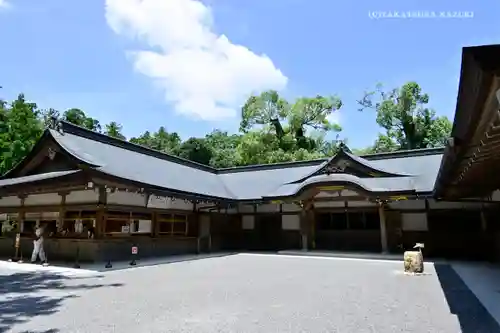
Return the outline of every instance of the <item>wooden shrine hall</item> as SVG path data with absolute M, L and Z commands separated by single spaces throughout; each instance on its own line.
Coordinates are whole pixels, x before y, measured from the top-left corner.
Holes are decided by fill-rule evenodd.
M 356 156 L 345 147 L 329 159 L 218 169 L 199 164 L 98 133 L 61 121 L 47 129 L 27 157 L 0 179 L 0 256 L 12 257 L 16 235 L 20 234 L 20 250 L 26 258 L 31 252 L 35 226 L 44 226 L 45 249 L 49 258 L 61 260 L 106 261 L 129 258 L 131 246 L 138 247 L 140 257 L 215 251 L 276 251 L 289 249 L 394 252 L 401 252 L 419 242 L 425 243 L 426 256 L 452 257 L 496 260 L 500 258 L 498 217 L 500 205 L 500 180 L 495 173 L 500 165 L 500 70 L 500 45 L 464 47 L 454 125 L 447 147 Z

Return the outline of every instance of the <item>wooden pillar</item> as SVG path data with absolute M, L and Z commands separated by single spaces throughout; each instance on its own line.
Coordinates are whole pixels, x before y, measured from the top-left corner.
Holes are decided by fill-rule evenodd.
M 311 240 L 311 230 L 312 224 L 311 211 L 312 201 L 303 201 L 302 205 L 301 216 L 301 236 L 302 250 L 306 251 L 309 250 L 309 243 Z
M 27 196 L 28 195 L 21 195 L 19 196 L 21 205 L 20 208 L 18 216 L 18 220 L 17 224 L 16 233 L 21 233 L 21 225 L 24 225 L 25 217 L 25 200 Z
M 378 210 L 379 210 L 380 229 L 381 237 L 381 248 L 383 253 L 387 253 L 388 251 L 387 230 L 386 217 L 384 208 L 384 204 L 383 202 L 379 202 Z
M 158 212 L 153 212 L 152 215 L 152 224 L 151 228 L 152 232 L 152 237 L 158 237 L 159 231 L 158 214 Z
M 105 211 L 102 205 L 98 205 L 97 207 L 96 216 L 96 224 L 94 237 L 95 239 L 102 238 L 103 234 L 104 216 Z
M 312 237 L 311 243 L 313 251 L 315 248 L 316 250 L 316 225 L 314 209 L 314 204 L 313 204 L 310 212 L 311 216 L 311 239 Z
M 211 250 L 211 215 L 209 214 L 205 214 L 201 215 L 197 214 L 199 223 L 198 238 L 199 242 L 198 246 L 199 246 L 198 252 L 202 252 L 203 245 L 206 242 L 208 249 L 209 253 Z
M 486 232 L 487 230 L 487 221 L 486 216 L 484 210 L 484 205 L 482 205 L 480 210 L 481 224 L 481 228 L 482 232 Z
M 63 230 L 65 217 L 66 207 L 66 196 L 70 193 L 68 192 L 61 192 L 58 194 L 62 197 L 61 198 L 59 209 L 59 214 L 57 224 L 57 233 L 59 233 Z
M 95 238 L 101 238 L 105 235 L 107 215 L 107 208 L 106 210 L 107 202 L 107 194 L 106 189 L 103 185 L 98 188 L 99 193 L 98 197 L 98 201 L 96 221 L 96 233 Z

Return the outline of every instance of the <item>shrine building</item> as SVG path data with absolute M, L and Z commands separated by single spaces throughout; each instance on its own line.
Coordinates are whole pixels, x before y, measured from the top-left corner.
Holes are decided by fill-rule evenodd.
M 348 251 L 399 252 L 413 247 L 417 242 L 424 243 L 426 256 L 500 260 L 500 174 L 500 45 L 463 48 L 459 88 L 453 129 L 447 147 L 355 156 L 346 147 L 329 159 L 218 169 L 199 164 L 88 130 L 63 121 L 46 130 L 27 157 L 0 179 L 0 223 L 13 229 L 3 228 L 0 237 L 0 256 L 9 257 L 13 252 L 13 233 L 21 233 L 21 249 L 26 257 L 31 252 L 33 230 L 36 225 L 45 226 L 45 249 L 50 259 L 73 260 L 77 254 L 81 261 L 119 260 L 129 257 L 131 246 L 138 246 L 140 258 L 174 254 L 233 251 L 325 250 Z

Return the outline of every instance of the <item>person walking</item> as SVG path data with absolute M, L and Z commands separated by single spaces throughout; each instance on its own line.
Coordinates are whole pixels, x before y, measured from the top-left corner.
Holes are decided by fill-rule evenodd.
M 44 241 L 43 234 L 44 228 L 40 226 L 36 226 L 35 229 L 35 234 L 33 242 L 34 245 L 32 254 L 31 259 L 31 263 L 36 263 L 38 256 L 44 265 L 46 262 L 46 257 L 44 249 Z

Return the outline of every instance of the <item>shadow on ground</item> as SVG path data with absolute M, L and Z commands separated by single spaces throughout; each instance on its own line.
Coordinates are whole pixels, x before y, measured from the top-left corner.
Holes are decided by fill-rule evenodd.
M 30 321 L 34 317 L 55 314 L 66 299 L 78 297 L 75 293 L 77 291 L 94 289 L 104 287 L 121 287 L 123 284 L 97 284 L 75 283 L 73 281 L 85 278 L 67 277 L 56 273 L 44 272 L 28 272 L 16 273 L 8 275 L 0 275 L 0 332 L 6 332 L 16 326 Z M 45 292 L 50 294 L 50 291 L 64 291 L 66 296 L 52 296 L 38 295 Z M 60 331 L 55 328 L 51 329 L 33 332 L 34 331 L 28 331 L 32 333 L 55 333 Z
M 447 264 L 435 264 L 435 269 L 448 304 L 451 313 L 457 316 L 461 327 L 462 333 L 500 333 L 500 325 L 494 319 L 486 309 L 451 266 Z

